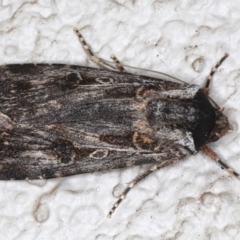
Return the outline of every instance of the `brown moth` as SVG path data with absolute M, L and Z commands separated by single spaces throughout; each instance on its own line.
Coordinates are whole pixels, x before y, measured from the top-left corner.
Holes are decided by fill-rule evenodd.
M 210 81 L 216 70 L 226 58 L 227 54 L 215 65 L 208 77 L 206 87 L 203 89 L 197 85 L 191 85 L 181 82 L 176 82 L 128 73 L 116 58 L 112 56 L 116 66 L 114 67 L 94 55 L 77 29 L 75 29 L 80 41 L 92 60 L 106 69 L 99 69 L 73 65 L 53 64 L 16 64 L 0 66 L 0 176 L 2 180 L 44 179 L 68 176 L 78 174 L 129 167 L 136 165 L 153 163 L 153 165 L 149 170 L 130 183 L 110 212 L 110 216 L 131 188 L 142 179 L 157 169 L 170 165 L 189 155 L 195 154 L 201 150 L 237 177 L 240 176 L 219 159 L 219 157 L 206 145 L 210 142 L 216 141 L 231 129 L 227 118 L 222 111 L 208 96 L 208 89 Z

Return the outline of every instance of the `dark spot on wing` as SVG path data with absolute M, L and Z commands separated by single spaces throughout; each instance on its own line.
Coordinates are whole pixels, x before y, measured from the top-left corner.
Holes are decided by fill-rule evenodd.
M 56 140 L 58 141 L 54 142 L 53 147 L 54 151 L 57 153 L 59 160 L 60 158 L 61 163 L 67 164 L 74 160 L 75 156 L 75 152 L 74 147 L 71 142 L 64 140 Z
M 73 89 L 77 87 L 82 80 L 81 75 L 76 73 L 69 73 L 71 74 L 67 74 L 64 78 L 65 79 L 55 79 L 57 80 L 56 82 L 59 88 L 64 91 L 71 89 Z
M 42 169 L 41 172 L 40 176 L 44 179 L 54 178 L 55 176 L 55 172 L 54 168 L 44 168 L 46 169 Z
M 12 73 L 17 74 L 36 74 L 37 66 L 33 64 L 12 64 L 7 66 L 9 71 Z
M 89 155 L 96 149 L 90 148 L 79 148 L 81 149 L 76 149 L 76 155 L 78 159 L 83 160 L 85 158 L 89 157 Z
M 131 133 L 127 135 L 112 135 L 104 134 L 100 136 L 100 140 L 104 142 L 106 142 L 110 144 L 123 146 L 127 147 L 131 147 L 133 146 L 132 143 L 132 133 Z
M 1 167 L 0 174 L 0 179 L 5 180 L 15 179 L 16 180 L 22 180 L 27 178 L 28 176 L 28 174 L 26 170 L 22 167 L 17 164 L 11 164 L 9 165 L 4 165 Z
M 24 81 L 19 81 L 17 82 L 16 83 L 16 89 L 19 91 L 24 91 L 30 89 L 32 85 L 28 82 Z

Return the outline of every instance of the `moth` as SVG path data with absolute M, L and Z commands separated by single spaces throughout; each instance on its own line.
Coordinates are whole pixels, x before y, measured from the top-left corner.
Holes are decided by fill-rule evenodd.
M 221 161 L 219 157 L 206 144 L 216 141 L 231 130 L 228 120 L 221 109 L 208 96 L 209 83 L 217 69 L 227 57 L 227 53 L 210 72 L 204 89 L 197 85 L 190 85 L 183 82 L 168 81 L 151 77 L 127 73 L 116 57 L 112 55 L 114 66 L 94 55 L 78 30 L 74 29 L 86 52 L 90 55 L 91 59 L 105 69 L 99 69 L 73 65 L 53 64 L 15 64 L 0 66 L 0 180 L 46 179 L 127 167 L 144 164 L 152 164 L 151 168 L 131 182 L 108 214 L 109 218 L 132 187 L 155 170 L 171 165 L 188 156 L 194 154 L 201 150 L 211 158 L 239 178 L 238 174 Z

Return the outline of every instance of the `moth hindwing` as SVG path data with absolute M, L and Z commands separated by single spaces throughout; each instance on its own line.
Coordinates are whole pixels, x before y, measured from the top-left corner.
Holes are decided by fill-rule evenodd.
M 80 33 L 75 29 L 80 41 L 93 61 L 106 69 L 99 69 L 72 65 L 54 64 L 22 64 L 13 64 L 0 67 L 0 154 L 1 158 L 0 169 L 0 179 L 5 180 L 14 179 L 18 180 L 62 177 L 77 174 L 129 167 L 136 165 L 153 163 L 153 165 L 149 170 L 132 181 L 111 210 L 109 216 L 111 215 L 130 189 L 138 182 L 155 170 L 172 164 L 189 155 L 197 153 L 201 149 L 208 155 L 237 176 L 239 175 L 228 168 L 206 144 L 217 140 L 229 131 L 230 127 L 227 119 L 219 108 L 207 96 L 209 83 L 216 70 L 227 56 L 223 57 L 211 71 L 205 89 L 201 88 L 197 85 L 191 85 L 127 73 L 116 57 L 112 56 L 115 67 L 100 59 L 94 55 Z

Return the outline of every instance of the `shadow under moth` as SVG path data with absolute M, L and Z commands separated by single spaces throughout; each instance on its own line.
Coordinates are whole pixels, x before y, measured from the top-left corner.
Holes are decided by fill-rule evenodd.
M 154 164 L 150 169 L 132 181 L 122 194 L 109 213 L 109 218 L 130 189 L 141 180 L 154 171 L 172 164 L 187 156 L 194 154 L 201 150 L 218 163 L 239 178 L 239 175 L 225 164 L 219 158 L 206 144 L 217 140 L 231 130 L 228 120 L 221 110 L 208 96 L 208 88 L 213 75 L 217 69 L 226 58 L 227 54 L 219 61 L 208 76 L 205 89 L 194 85 L 127 73 L 116 57 L 112 56 L 114 66 L 94 55 L 78 30 L 74 29 L 85 50 L 95 62 L 106 69 L 91 68 L 73 65 L 55 64 L 15 64 L 0 66 L 0 180 L 46 179 L 120 168 L 124 168 L 144 164 Z

